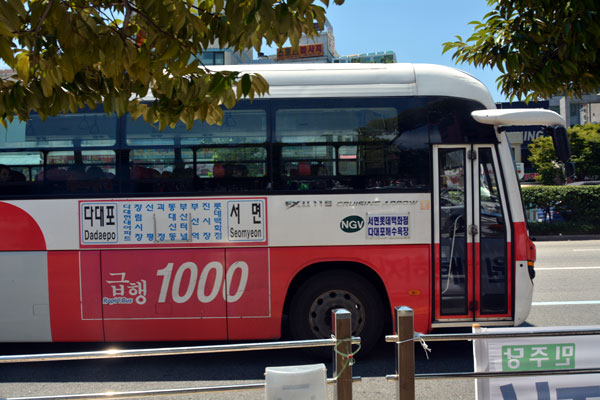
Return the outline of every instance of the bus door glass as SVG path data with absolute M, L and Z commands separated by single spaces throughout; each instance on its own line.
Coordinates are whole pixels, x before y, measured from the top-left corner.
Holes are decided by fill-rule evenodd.
M 491 146 L 475 146 L 476 158 L 473 162 L 474 173 L 473 188 L 475 206 L 473 210 L 476 229 L 475 239 L 476 313 L 476 319 L 498 318 L 507 317 L 512 308 L 512 293 L 509 289 L 509 282 L 512 282 L 511 271 L 509 267 L 511 258 L 509 242 L 511 236 L 510 231 L 510 224 L 507 223 L 508 215 L 500 171 L 495 149 Z
M 439 146 L 435 148 L 434 163 L 434 237 L 434 287 L 435 320 L 468 321 L 482 319 L 507 317 L 510 309 L 508 284 L 510 276 L 507 266 L 510 254 L 507 241 L 510 235 L 506 221 L 506 211 L 497 158 L 493 146 Z

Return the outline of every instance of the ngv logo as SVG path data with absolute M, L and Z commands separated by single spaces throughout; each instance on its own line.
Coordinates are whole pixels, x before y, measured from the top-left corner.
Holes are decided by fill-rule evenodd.
M 347 233 L 353 233 L 361 230 L 364 226 L 364 219 L 359 216 L 349 216 L 345 218 L 340 222 L 340 229 Z

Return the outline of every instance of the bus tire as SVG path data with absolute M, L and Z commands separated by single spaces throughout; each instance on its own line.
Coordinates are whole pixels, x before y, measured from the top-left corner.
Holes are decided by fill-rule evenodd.
M 331 310 L 339 308 L 344 308 L 351 312 L 352 335 L 361 337 L 361 349 L 359 354 L 366 355 L 377 343 L 383 336 L 385 309 L 381 298 L 374 286 L 362 276 L 352 272 L 341 270 L 320 273 L 313 276 L 302 283 L 292 298 L 289 315 L 289 326 L 291 335 L 294 340 L 317 339 L 330 338 L 332 333 Z M 331 354 L 331 348 L 319 348 L 309 352 L 320 355 Z

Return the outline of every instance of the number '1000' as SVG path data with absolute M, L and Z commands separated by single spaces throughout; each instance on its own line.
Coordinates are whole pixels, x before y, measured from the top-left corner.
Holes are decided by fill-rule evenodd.
M 247 263 L 243 261 L 238 261 L 233 263 L 228 270 L 224 279 L 224 267 L 220 262 L 214 261 L 205 265 L 198 279 L 198 266 L 193 262 L 186 262 L 182 264 L 177 268 L 172 283 L 171 280 L 174 264 L 169 262 L 166 267 L 157 271 L 157 276 L 162 277 L 162 283 L 158 303 L 165 303 L 169 290 L 171 287 L 171 297 L 175 303 L 184 303 L 188 301 L 196 291 L 197 300 L 203 303 L 210 303 L 221 293 L 224 300 L 230 303 L 238 301 L 244 293 L 247 284 L 249 267 Z M 240 281 L 235 293 L 229 293 L 233 286 L 231 283 L 235 274 L 239 269 L 240 273 Z M 190 277 L 189 282 L 183 294 L 181 294 L 181 286 L 183 275 L 189 271 Z M 208 278 L 211 271 L 214 271 L 215 277 L 212 287 L 207 287 Z

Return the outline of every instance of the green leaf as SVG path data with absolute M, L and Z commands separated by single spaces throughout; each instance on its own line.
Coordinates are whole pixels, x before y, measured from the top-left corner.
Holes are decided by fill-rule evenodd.
M 75 72 L 73 68 L 73 64 L 69 62 L 66 61 L 65 58 L 61 58 L 60 60 L 59 58 L 59 66 L 61 69 L 61 75 L 64 77 L 65 81 L 69 83 L 74 81 L 75 76 Z
M 8 65 L 10 66 L 14 65 L 14 60 L 15 62 L 13 51 L 11 47 L 11 41 L 8 40 L 2 37 L 0 37 L 0 56 L 4 61 Z
M 449 42 L 443 43 L 443 53 L 453 49 L 452 59 L 460 63 L 465 62 L 477 66 L 498 66 L 505 75 L 502 92 L 510 98 L 526 95 L 528 99 L 540 96 L 549 96 L 556 93 L 579 94 L 596 92 L 600 82 L 600 67 L 598 57 L 600 45 L 599 34 L 593 32 L 600 32 L 600 3 L 596 1 L 562 2 L 515 2 L 511 0 L 489 0 L 489 4 L 492 9 L 484 18 L 482 24 L 472 23 L 475 31 L 466 41 Z M 586 75 L 586 71 L 596 71 L 592 76 Z M 553 68 L 549 70 L 544 68 L 553 63 Z
M 24 53 L 19 53 L 17 56 L 17 62 L 16 66 L 17 74 L 22 81 L 26 84 L 29 82 L 30 68 L 29 62 L 29 58 L 28 54 Z
M 220 73 L 216 73 L 211 76 L 211 82 L 209 88 L 209 92 L 212 93 L 217 93 L 222 90 L 225 86 L 226 78 Z
M 14 7 L 19 3 L 13 0 L 8 1 L 4 0 L 5 1 L 0 2 L 0 23 L 4 24 L 10 32 L 15 32 L 19 30 L 20 21 L 18 7 Z M 25 14 L 22 11 L 21 14 Z
M 268 84 L 260 76 L 225 72 L 214 74 L 201 68 L 197 60 L 190 62 L 190 57 L 199 55 L 214 42 L 236 51 L 261 48 L 263 42 L 283 44 L 289 39 L 295 43 L 303 34 L 315 34 L 314 23 L 321 24 L 325 21 L 325 10 L 313 0 L 252 0 L 235 2 L 220 0 L 201 2 L 190 0 L 145 0 L 134 3 L 138 9 L 128 20 L 128 26 L 124 27 L 125 8 L 122 2 L 95 2 L 6 0 L 0 3 L 0 58 L 16 71 L 19 80 L 27 84 L 8 95 L 1 91 L 0 115 L 26 115 L 30 110 L 37 111 L 43 118 L 63 112 L 72 112 L 84 104 L 94 106 L 104 101 L 107 110 L 115 109 L 119 114 L 127 110 L 151 122 L 160 120 L 162 128 L 183 120 L 189 128 L 195 119 L 201 118 L 212 123 L 220 123 L 223 113 L 219 103 L 231 108 L 243 95 L 253 99 L 268 92 Z M 158 100 L 150 105 L 132 105 L 147 94 L 150 87 Z M 138 32 L 144 32 L 144 41 L 137 36 Z M 326 0 L 323 4 L 334 3 Z
M 247 96 L 250 91 L 252 87 L 252 80 L 249 74 L 244 74 L 241 81 L 242 83 L 241 88 L 242 86 L 242 92 L 244 96 Z
M 145 104 L 141 104 L 137 102 L 129 102 L 128 105 L 128 112 L 130 116 L 134 121 L 138 119 L 139 117 L 143 116 L 145 111 L 147 107 Z
M 41 82 L 42 89 L 44 97 L 49 98 L 52 96 L 53 90 L 53 86 L 50 78 L 47 72 L 46 73 L 42 73 Z
M 180 48 L 178 43 L 173 41 L 169 45 L 166 49 L 166 50 L 163 54 L 159 59 L 159 61 L 163 61 L 171 59 L 174 56 L 179 52 Z

